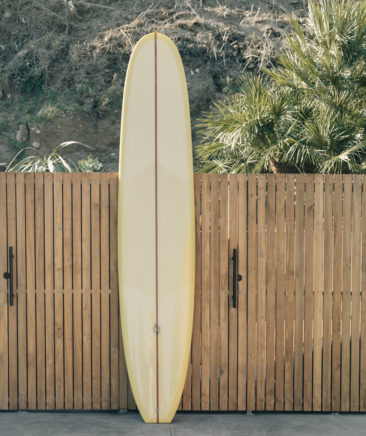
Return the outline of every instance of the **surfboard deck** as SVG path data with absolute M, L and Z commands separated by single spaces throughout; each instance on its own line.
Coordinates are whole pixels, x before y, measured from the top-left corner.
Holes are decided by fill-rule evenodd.
M 122 113 L 119 174 L 118 213 L 118 264 L 121 322 L 126 363 L 131 386 L 137 406 L 145 422 L 171 422 L 177 409 L 183 390 L 189 361 L 193 319 L 194 281 L 194 204 L 192 147 L 188 95 L 183 65 L 176 46 L 169 38 L 159 33 L 145 35 L 137 44 L 131 56 L 125 82 Z

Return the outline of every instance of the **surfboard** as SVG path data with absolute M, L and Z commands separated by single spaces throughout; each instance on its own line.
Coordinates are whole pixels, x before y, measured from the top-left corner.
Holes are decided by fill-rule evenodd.
M 126 76 L 123 99 L 120 150 L 118 204 L 118 265 L 121 323 L 126 364 L 133 395 L 142 418 L 148 423 L 170 423 L 175 414 L 183 391 L 189 361 L 193 319 L 194 281 L 194 205 L 192 149 L 188 95 L 183 65 L 177 48 L 169 38 L 159 33 L 152 33 L 143 37 L 136 45 L 130 59 Z

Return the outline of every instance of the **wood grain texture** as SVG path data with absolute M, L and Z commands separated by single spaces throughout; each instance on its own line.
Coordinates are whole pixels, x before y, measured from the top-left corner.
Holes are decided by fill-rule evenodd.
M 200 321 L 201 299 L 201 226 L 200 222 L 201 210 L 201 180 L 200 175 L 195 175 L 194 181 L 195 191 L 195 247 L 196 245 L 195 260 L 196 269 L 195 276 L 195 293 L 194 310 L 193 325 L 191 353 L 192 353 L 192 409 L 199 410 L 201 406 L 200 401 L 200 375 L 201 355 L 200 351 L 201 347 L 201 326 Z
M 333 249 L 333 225 L 332 221 L 333 211 L 333 175 L 325 175 L 324 178 L 324 267 L 324 298 L 323 321 L 323 360 L 322 395 L 322 411 L 330 411 L 331 407 L 331 334 L 332 312 L 332 283 Z
M 294 295 L 295 279 L 294 275 L 295 271 L 294 260 L 295 259 L 294 252 L 294 175 L 287 175 L 286 178 L 286 306 L 285 311 L 286 315 L 285 322 L 285 410 L 289 411 L 293 410 L 293 361 L 294 339 Z
M 55 327 L 55 393 L 56 402 L 55 405 L 56 409 L 64 409 L 65 405 L 65 389 L 64 366 L 64 297 L 63 288 L 64 284 L 63 253 L 63 175 L 57 172 L 54 177 L 54 255 L 54 289 L 55 313 L 54 317 Z
M 100 354 L 101 364 L 101 408 L 106 410 L 111 408 L 110 401 L 110 331 L 109 325 L 110 321 L 110 294 L 109 271 L 110 260 L 109 257 L 109 183 L 110 181 L 109 174 L 100 174 L 100 265 L 101 301 L 100 346 L 101 350 Z
M 361 323 L 360 328 L 361 332 L 360 337 L 360 377 L 360 412 L 366 412 L 366 192 L 365 187 L 366 179 L 364 175 L 362 177 L 362 198 L 361 202 L 362 212 L 362 237 L 361 248 L 362 252 L 361 269 Z
M 25 409 L 28 407 L 27 396 L 27 318 L 26 301 L 27 297 L 26 292 L 26 262 L 25 219 L 25 186 L 23 173 L 16 173 L 16 247 L 17 255 L 16 259 L 17 277 L 16 282 L 17 292 L 18 346 L 18 393 L 19 409 Z
M 294 344 L 295 349 L 294 354 L 294 410 L 299 411 L 303 410 L 303 346 L 304 340 L 303 336 L 304 320 L 304 263 L 304 257 L 305 253 L 304 246 L 304 175 L 296 175 L 295 184 L 296 182 L 296 195 L 295 218 L 295 269 L 295 321 Z
M 195 175 L 196 240 L 196 270 L 195 307 L 191 359 L 180 408 L 184 410 L 243 410 L 366 411 L 366 296 L 366 225 L 364 177 L 359 175 L 252 175 Z M 136 405 L 129 385 L 120 330 L 117 264 L 117 174 L 15 174 L 0 175 L 0 197 L 6 206 L 0 210 L 0 265 L 6 271 L 8 246 L 14 246 L 15 299 L 13 307 L 9 307 L 7 283 L 0 280 L 0 327 L 5 333 L 0 340 L 0 409 L 63 410 L 135 409 Z M 232 293 L 233 286 L 232 251 L 238 249 L 238 273 L 244 277 L 238 284 L 237 308 L 233 308 Z
M 250 329 L 250 335 L 248 335 L 248 357 L 250 356 L 248 363 L 247 388 L 247 411 L 251 412 L 256 409 L 256 384 L 255 377 L 257 357 L 257 335 L 256 312 L 257 278 L 257 263 L 256 259 L 257 255 L 257 249 L 256 222 L 257 218 L 256 213 L 257 191 L 257 180 L 255 175 L 251 174 L 248 177 L 248 272 L 248 332 Z
M 341 332 L 342 307 L 342 297 L 341 293 L 342 287 L 342 199 L 343 183 L 341 175 L 334 175 L 334 182 L 333 218 L 334 225 L 333 240 L 333 301 L 332 324 L 332 402 L 331 406 L 333 411 L 340 411 L 341 405 Z
M 45 294 L 46 346 L 46 408 L 50 410 L 55 409 L 55 350 L 54 346 L 55 342 L 54 317 L 54 266 L 54 230 L 53 217 L 54 213 L 53 208 L 53 175 L 49 173 L 44 174 L 45 216 Z
M 219 410 L 219 347 L 217 346 L 219 339 L 219 266 L 219 200 L 219 178 L 210 175 L 211 193 L 211 218 L 210 265 L 211 294 L 210 303 L 210 410 Z
M 229 294 L 228 283 L 228 258 L 229 254 L 228 237 L 228 176 L 223 174 L 220 178 L 220 302 L 220 360 L 220 384 L 219 388 L 220 400 L 220 410 L 228 410 L 228 331 L 228 312 L 229 308 L 228 303 Z
M 117 232 L 117 194 L 118 188 L 117 179 L 117 175 L 113 174 L 110 181 L 109 194 L 109 232 L 108 236 L 110 251 L 110 255 L 109 274 L 111 294 L 110 299 L 110 353 L 111 365 L 110 369 L 111 373 L 111 409 L 127 409 L 127 371 L 123 351 L 122 342 L 120 345 L 120 339 L 121 335 L 120 328 L 118 286 L 117 251 L 117 240 L 116 236 Z M 119 356 L 119 349 L 121 346 L 121 356 Z
M 266 277 L 267 290 L 266 323 L 266 384 L 265 391 L 266 395 L 265 404 L 265 408 L 270 411 L 274 410 L 275 369 L 275 316 L 276 308 L 275 304 L 276 290 L 276 239 L 275 228 L 276 224 L 275 207 L 276 205 L 275 200 L 276 182 L 275 175 L 267 175 L 267 231 L 266 262 L 267 266 Z
M 247 340 L 248 336 L 247 313 L 247 212 L 247 176 L 241 176 L 238 181 L 238 232 L 238 274 L 242 275 L 242 280 L 238 282 L 238 410 L 242 411 L 246 410 L 247 367 Z
M 64 371 L 65 409 L 69 410 L 74 408 L 74 395 L 73 358 L 73 282 L 72 269 L 73 255 L 72 250 L 73 246 L 72 221 L 72 180 L 64 173 L 63 182 L 63 265 L 64 310 Z
M 45 323 L 46 323 L 45 314 L 45 245 L 44 222 L 45 215 L 44 208 L 44 173 L 36 173 L 35 178 L 35 266 L 36 305 L 36 324 L 37 328 L 36 332 L 37 380 L 36 378 L 37 392 L 37 409 L 42 410 L 46 408 L 46 354 Z
M 353 181 L 353 194 L 352 217 L 352 256 L 351 279 L 352 302 L 351 315 L 352 313 L 351 326 L 351 393 L 350 408 L 353 413 L 359 411 L 359 387 L 360 381 L 359 377 L 360 365 L 360 353 L 360 312 L 361 308 L 360 287 L 361 283 L 360 279 L 361 273 L 361 192 L 361 177 L 355 177 Z
M 284 364 L 285 342 L 285 285 L 286 269 L 285 246 L 285 207 L 286 203 L 285 190 L 285 175 L 279 174 L 277 178 L 276 209 L 276 261 L 276 333 L 275 343 L 276 349 L 276 354 L 275 358 L 276 364 L 275 402 L 275 409 L 281 412 L 284 408 Z
M 26 218 L 25 227 L 26 249 L 26 293 L 27 321 L 26 325 L 27 335 L 27 387 L 28 409 L 33 410 L 37 408 L 37 360 L 36 355 L 37 351 L 36 338 L 36 312 L 35 289 L 36 284 L 35 269 L 35 185 L 34 174 L 29 173 L 25 175 L 25 212 Z
M 83 396 L 82 387 L 83 374 L 82 361 L 82 277 L 82 252 L 81 237 L 82 233 L 81 198 L 81 179 L 80 174 L 76 174 L 73 178 L 72 189 L 72 251 L 73 255 L 72 260 L 73 288 L 73 350 L 74 398 L 74 409 L 82 409 L 83 405 L 82 400 Z
M 16 281 L 16 267 L 17 261 L 16 238 L 16 202 L 15 179 L 15 173 L 7 173 L 6 177 L 7 181 L 7 241 L 8 247 L 13 247 L 14 251 L 13 263 L 14 271 L 14 305 L 8 309 L 9 329 L 12 333 L 8 338 L 9 356 L 9 409 L 16 409 L 19 407 L 18 398 L 18 361 L 17 338 L 18 325 L 17 316 L 17 309 L 18 305 Z
M 210 229 L 210 182 L 208 174 L 202 174 L 202 256 L 201 260 L 202 264 L 202 280 L 201 313 L 201 387 L 201 410 L 209 410 L 210 406 L 210 289 Z
M 8 282 L 1 276 L 0 285 L 0 332 L 2 332 L 0 336 L 0 410 L 7 410 L 9 406 L 8 399 L 8 390 L 9 386 L 8 367 L 9 360 L 8 347 Z M 6 221 L 7 223 L 6 190 L 6 174 L 0 174 L 0 204 L 3 205 L 0 209 L 0 271 L 8 271 L 8 255 L 7 234 Z
M 350 315 L 351 305 L 351 254 L 352 232 L 352 175 L 343 175 L 344 186 L 343 191 L 343 259 L 342 302 L 342 342 L 341 385 L 341 411 L 345 412 L 350 410 L 350 340 L 351 331 L 350 327 L 351 319 Z
M 238 351 L 237 346 L 238 335 L 237 328 L 237 317 L 238 313 L 237 304 L 234 308 L 233 293 L 233 282 L 234 278 L 233 273 L 233 263 L 232 258 L 233 254 L 233 250 L 238 248 L 238 175 L 230 175 L 229 178 L 229 256 L 229 307 L 229 410 L 237 410 L 237 384 L 238 380 L 237 351 Z
M 305 286 L 304 309 L 304 386 L 303 411 L 312 411 L 313 385 L 313 264 L 314 234 L 314 175 L 306 175 L 305 221 Z
M 83 341 L 83 408 L 87 410 L 92 409 L 92 378 L 91 333 L 91 277 L 92 273 L 91 268 L 91 185 L 91 176 L 82 178 L 82 205 L 81 209 L 82 213 L 82 293 Z
M 314 323 L 313 321 L 314 335 L 313 374 L 313 411 L 321 411 L 322 407 L 322 357 L 323 335 L 323 288 L 324 284 L 323 257 L 324 252 L 323 241 L 323 223 L 324 203 L 323 182 L 324 184 L 323 175 L 315 175 L 314 208 L 314 278 L 313 282 L 314 288 Z
M 265 175 L 258 175 L 257 214 L 257 387 L 256 410 L 265 410 L 265 380 L 266 358 L 266 266 L 266 179 Z
M 92 409 L 100 409 L 101 405 L 101 378 L 100 333 L 100 324 L 101 320 L 100 307 L 101 303 L 100 282 L 100 268 L 101 264 L 100 251 L 100 190 L 99 177 L 93 177 L 91 183 L 91 258 L 91 275 L 92 279 L 91 283 L 92 293 L 91 321 L 92 327 Z

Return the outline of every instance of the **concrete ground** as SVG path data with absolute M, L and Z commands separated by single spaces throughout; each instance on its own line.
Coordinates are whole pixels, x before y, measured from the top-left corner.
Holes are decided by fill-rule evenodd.
M 0 436 L 72 436 L 81 435 L 94 436 L 98 435 L 165 436 L 179 436 L 204 435 L 211 436 L 248 435 L 252 436 L 273 435 L 283 436 L 296 435 L 320 435 L 324 436 L 353 435 L 366 435 L 366 415 L 294 414 L 255 414 L 248 416 L 244 414 L 218 414 L 178 413 L 171 425 L 144 424 L 138 413 L 50 413 L 28 412 L 5 412 L 0 414 Z

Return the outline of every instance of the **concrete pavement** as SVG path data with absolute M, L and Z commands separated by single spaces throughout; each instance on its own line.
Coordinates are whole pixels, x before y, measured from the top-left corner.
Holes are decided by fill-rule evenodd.
M 279 436 L 302 435 L 343 436 L 366 435 L 366 415 L 356 414 L 341 415 L 319 414 L 254 414 L 250 416 L 243 414 L 218 414 L 178 413 L 171 425 L 144 424 L 138 413 L 53 413 L 31 412 L 2 412 L 0 416 L 0 436 L 72 436 L 76 435 L 89 436 L 105 435 L 158 436 L 233 436 L 261 436 L 268 435 Z

